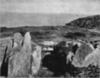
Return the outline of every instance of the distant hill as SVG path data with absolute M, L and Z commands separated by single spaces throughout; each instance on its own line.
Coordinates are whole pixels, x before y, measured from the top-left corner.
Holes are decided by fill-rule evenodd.
M 82 18 L 79 18 L 75 20 L 65 24 L 68 26 L 74 26 L 82 28 L 100 28 L 100 15 L 93 15 L 95 16 L 90 16 Z
M 1 13 L 0 14 L 0 28 L 1 26 L 5 27 L 3 26 L 11 27 L 26 26 L 53 26 L 62 25 L 60 26 L 65 25 L 65 23 L 69 22 L 80 17 L 83 17 L 87 15 L 70 14 L 49 14 L 35 13 L 21 13 L 7 12 L 3 12 Z

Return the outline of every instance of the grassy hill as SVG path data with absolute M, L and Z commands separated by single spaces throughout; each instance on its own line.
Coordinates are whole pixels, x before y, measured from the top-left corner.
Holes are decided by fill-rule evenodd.
M 93 15 L 95 16 L 90 16 L 82 18 L 79 18 L 68 23 L 65 24 L 68 26 L 73 26 L 83 28 L 100 28 L 100 15 Z

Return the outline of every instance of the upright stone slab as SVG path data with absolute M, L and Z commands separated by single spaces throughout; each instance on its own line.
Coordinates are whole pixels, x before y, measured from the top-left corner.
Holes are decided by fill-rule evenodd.
M 9 60 L 10 60 L 9 63 L 9 73 L 8 77 L 32 77 L 33 78 L 33 75 L 37 73 L 40 67 L 41 61 L 41 47 L 39 46 L 35 43 L 31 41 L 31 37 L 29 32 L 28 31 L 25 35 L 23 42 L 22 40 L 23 44 L 23 45 L 19 47 L 20 44 L 18 44 L 18 47 L 14 47 L 12 51 L 12 55 Z M 16 42 L 17 42 L 18 38 L 16 41 L 14 40 Z
M 40 46 L 32 42 L 32 61 L 33 59 L 32 64 L 32 73 L 33 75 L 37 74 L 38 70 L 39 71 L 41 64 L 41 52 L 42 50 Z
M 8 38 L 4 38 L 0 39 L 0 70 L 1 70 L 1 66 L 3 62 L 5 50 L 8 45 L 7 51 L 7 54 L 9 54 L 9 53 L 12 48 L 12 38 L 10 37 Z M 1 74 L 1 71 L 0 72 Z
M 15 54 L 14 55 L 10 57 L 9 71 L 8 77 L 29 77 L 29 75 L 31 71 L 31 56 L 30 58 L 31 54 L 31 37 L 29 32 L 28 31 L 25 35 L 23 43 L 23 47 L 22 45 L 20 52 L 19 50 L 14 50 Z

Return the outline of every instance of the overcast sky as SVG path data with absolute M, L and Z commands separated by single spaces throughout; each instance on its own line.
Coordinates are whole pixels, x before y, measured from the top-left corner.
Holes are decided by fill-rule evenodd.
M 100 0 L 0 0 L 0 12 L 11 12 L 26 13 L 64 13 L 79 14 L 100 14 Z

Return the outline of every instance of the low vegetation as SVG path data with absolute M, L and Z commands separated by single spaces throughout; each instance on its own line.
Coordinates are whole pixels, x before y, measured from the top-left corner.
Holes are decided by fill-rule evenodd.
M 100 28 L 100 15 L 93 15 L 95 16 L 90 16 L 82 18 L 79 18 L 70 22 L 65 25 L 69 26 L 73 26 L 83 28 L 87 28 L 91 29 L 96 28 Z
M 0 38 L 2 38 L 12 36 L 15 34 L 13 33 L 19 32 L 23 34 L 24 32 L 29 31 L 30 31 L 31 37 L 32 37 L 32 41 L 36 42 L 37 43 L 48 40 L 54 41 L 53 40 L 57 41 L 57 39 L 63 41 L 67 41 L 68 39 L 73 40 L 79 39 L 83 39 L 88 41 L 94 37 L 95 38 L 96 38 L 100 37 L 100 33 L 96 32 L 90 32 L 89 30 L 94 28 L 98 28 L 99 30 L 100 26 L 99 28 L 100 22 L 100 16 L 98 15 L 94 16 L 91 16 L 83 18 L 80 18 L 73 21 L 69 23 L 68 23 L 64 26 L 46 26 L 38 27 L 30 26 L 20 27 L 12 28 L 0 27 Z M 67 70 L 63 70 L 66 68 L 65 63 L 65 62 L 64 60 L 64 65 L 61 65 L 64 67 L 61 67 L 60 65 L 60 63 L 63 64 L 63 58 L 65 60 L 65 57 L 60 59 L 62 52 L 64 55 L 66 51 L 71 49 L 69 48 L 66 50 L 67 49 L 63 47 L 66 45 L 62 44 L 65 42 L 63 42 L 54 48 L 55 50 L 55 54 L 49 55 L 50 56 L 45 58 L 48 58 L 44 60 L 46 61 L 45 66 L 50 66 L 52 67 L 48 69 L 43 68 L 43 65 L 41 65 L 41 67 L 39 71 L 35 76 L 36 77 L 54 77 L 54 73 L 53 70 L 54 72 L 57 68 L 59 76 L 60 77 L 73 77 L 82 78 L 99 77 L 100 75 L 100 69 L 96 66 L 89 66 L 86 68 L 78 68 L 74 71 L 69 71 L 74 74 L 72 75 L 69 73 L 64 72 Z M 59 74 L 60 70 L 65 73 L 62 75 L 63 74 Z M 59 51 L 58 56 L 55 56 L 57 51 L 58 53 Z M 42 52 L 42 56 L 45 56 L 43 55 L 44 53 Z M 54 65 L 53 67 L 52 63 L 53 61 Z M 59 59 L 62 61 L 57 61 Z M 64 69 L 62 70 L 61 68 L 62 68 Z M 48 63 L 49 63 L 49 65 L 47 64 Z M 58 76 L 57 74 L 56 76 Z M 43 64 L 43 61 L 42 62 Z

